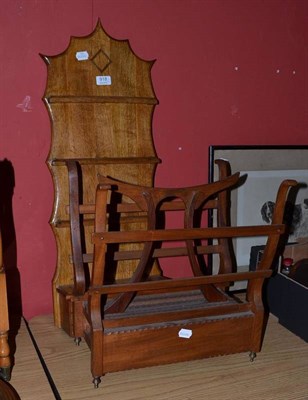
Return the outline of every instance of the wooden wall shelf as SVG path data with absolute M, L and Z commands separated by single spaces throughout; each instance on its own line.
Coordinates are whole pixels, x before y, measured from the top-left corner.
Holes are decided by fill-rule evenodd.
M 155 107 L 158 103 L 151 81 L 151 71 L 154 61 L 146 61 L 137 56 L 131 48 L 128 40 L 117 40 L 109 36 L 98 22 L 93 32 L 86 37 L 72 37 L 67 49 L 60 54 L 51 56 L 41 55 L 48 68 L 47 86 L 44 95 L 44 102 L 49 113 L 52 127 L 51 145 L 47 163 L 53 179 L 55 194 L 53 211 L 50 221 L 57 243 L 57 265 L 53 280 L 54 315 L 56 326 L 67 328 L 67 302 L 62 296 L 60 288 L 73 285 L 74 278 L 71 260 L 70 220 L 68 211 L 69 195 L 68 161 L 78 161 L 79 168 L 78 172 L 81 185 L 80 197 L 83 204 L 94 204 L 97 174 L 101 174 L 132 183 L 152 186 L 156 167 L 160 161 L 156 154 L 152 134 L 152 120 Z M 89 221 L 84 224 L 85 238 L 85 248 L 91 245 L 91 228 Z M 134 271 L 126 266 L 119 273 L 119 278 L 128 278 Z M 91 265 L 84 265 L 91 273 Z M 159 267 L 153 273 L 160 274 Z

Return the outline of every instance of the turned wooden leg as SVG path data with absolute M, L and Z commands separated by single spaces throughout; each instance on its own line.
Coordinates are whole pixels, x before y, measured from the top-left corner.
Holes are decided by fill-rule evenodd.
M 11 374 L 10 350 L 8 342 L 8 332 L 0 332 L 0 373 L 1 377 L 6 380 L 10 380 Z

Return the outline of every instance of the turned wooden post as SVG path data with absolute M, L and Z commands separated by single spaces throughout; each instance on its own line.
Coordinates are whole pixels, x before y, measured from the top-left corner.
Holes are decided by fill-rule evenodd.
M 6 380 L 10 380 L 10 371 L 11 367 L 10 354 L 10 350 L 8 342 L 9 321 L 8 314 L 7 292 L 6 281 L 6 277 L 3 264 L 1 232 L 0 233 L 0 376 Z

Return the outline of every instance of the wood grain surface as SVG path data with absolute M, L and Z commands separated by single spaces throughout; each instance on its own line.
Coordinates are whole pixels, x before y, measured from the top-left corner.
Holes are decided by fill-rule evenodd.
M 70 260 L 72 251 L 68 225 L 69 219 L 66 208 L 69 202 L 68 172 L 64 161 L 74 159 L 79 162 L 82 199 L 85 204 L 94 202 L 98 173 L 131 182 L 149 186 L 153 185 L 154 174 L 156 166 L 160 161 L 157 156 L 152 135 L 152 119 L 155 107 L 158 103 L 151 80 L 151 69 L 154 62 L 141 59 L 132 50 L 127 40 L 116 40 L 106 33 L 99 22 L 91 34 L 84 37 L 71 37 L 69 45 L 65 51 L 53 56 L 42 56 L 47 66 L 48 76 L 44 96 L 44 100 L 51 120 L 51 145 L 47 161 L 53 180 L 55 192 L 53 211 L 50 221 L 57 244 L 57 263 L 53 281 L 54 317 L 56 326 L 65 327 L 68 323 L 65 307 L 57 288 L 61 286 L 73 285 L 74 279 L 73 269 Z M 136 264 L 123 263 L 118 272 L 118 278 L 129 278 L 134 270 Z M 91 244 L 89 229 L 85 229 L 85 238 L 86 248 Z M 86 59 L 78 60 L 77 54 L 87 51 Z M 98 84 L 97 79 L 111 80 L 107 85 Z M 91 274 L 91 264 L 87 266 Z M 155 268 L 156 274 L 160 274 L 159 270 Z
M 18 393 L 22 400 L 32 400 L 36 399 L 45 400 L 54 400 L 54 396 L 44 372 L 24 322 L 22 321 L 20 328 L 16 337 L 16 351 L 14 355 L 14 364 L 10 383 Z
M 262 350 L 254 362 L 250 362 L 247 353 L 237 354 L 175 364 L 107 374 L 98 389 L 93 388 L 90 370 L 90 352 L 83 341 L 79 347 L 61 330 L 54 326 L 52 315 L 35 317 L 29 323 L 38 345 L 58 390 L 62 400 L 77 400 L 94 399 L 115 400 L 199 400 L 209 398 L 220 400 L 308 400 L 308 347 L 306 343 L 280 325 L 275 317 L 270 316 Z M 47 400 L 55 398 L 49 386 L 24 326 L 22 326 L 17 339 L 16 365 L 13 370 L 11 382 L 23 400 Z

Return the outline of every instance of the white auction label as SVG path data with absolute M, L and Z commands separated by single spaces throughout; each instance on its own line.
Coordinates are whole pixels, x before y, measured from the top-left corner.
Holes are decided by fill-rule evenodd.
M 103 85 L 111 85 L 111 76 L 96 76 L 96 84 L 100 86 Z
M 186 329 L 184 329 L 184 328 L 180 330 L 178 334 L 179 337 L 189 339 L 192 335 L 192 330 Z
M 89 55 L 87 51 L 80 51 L 76 53 L 76 59 L 79 61 L 87 60 L 89 59 Z

